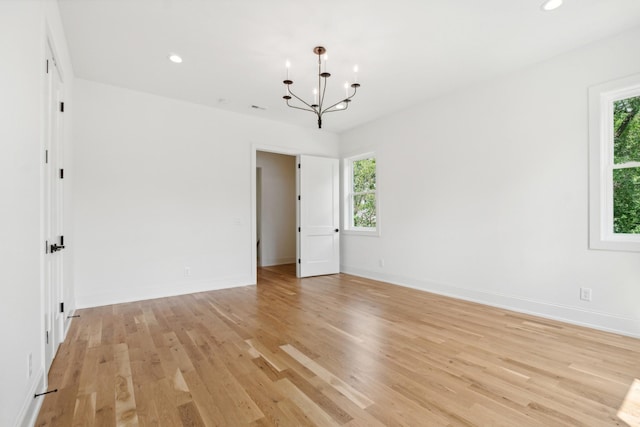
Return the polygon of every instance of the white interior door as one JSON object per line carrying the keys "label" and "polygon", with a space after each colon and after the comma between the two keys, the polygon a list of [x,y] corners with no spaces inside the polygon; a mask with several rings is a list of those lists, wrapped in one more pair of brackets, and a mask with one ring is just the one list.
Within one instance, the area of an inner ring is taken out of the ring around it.
{"label": "white interior door", "polygon": [[45,114],[47,126],[45,141],[44,194],[44,230],[45,240],[44,277],[44,316],[45,368],[47,372],[55,356],[58,346],[63,341],[64,325],[64,314],[61,309],[63,290],[63,261],[60,249],[64,248],[62,225],[63,190],[62,183],[63,178],[62,165],[62,116],[63,112],[62,97],[62,81],[60,73],[50,49],[48,49],[47,60],[46,93],[46,107]]}
{"label": "white interior door", "polygon": [[63,84],[59,69],[56,64],[54,71],[55,103],[54,115],[55,119],[52,140],[52,157],[54,161],[54,171],[52,183],[53,187],[53,237],[54,243],[58,249],[51,254],[53,265],[53,301],[54,325],[53,343],[56,350],[64,338],[65,313],[63,311],[64,294],[63,290],[64,278],[63,270],[65,251],[63,251],[65,244],[63,226],[64,175],[63,148],[63,121],[64,107]]}
{"label": "white interior door", "polygon": [[324,158],[302,155],[297,157],[298,170],[297,177],[297,188],[299,197],[297,212],[298,231],[297,253],[298,257],[297,272],[297,277],[305,277],[339,273],[340,264],[339,201],[339,159]]}

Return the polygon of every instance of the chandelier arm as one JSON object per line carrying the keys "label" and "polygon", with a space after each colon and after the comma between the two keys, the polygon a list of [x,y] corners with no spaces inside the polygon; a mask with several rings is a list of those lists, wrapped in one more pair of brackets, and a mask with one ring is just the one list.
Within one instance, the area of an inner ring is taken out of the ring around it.
{"label": "chandelier arm", "polygon": [[291,108],[297,109],[305,111],[313,112],[317,114],[315,110],[313,110],[296,106],[292,105],[291,106],[288,102],[287,105],[287,106]]}
{"label": "chandelier arm", "polygon": [[346,106],[342,109],[335,109],[335,108],[331,110],[326,110],[325,113],[335,112],[346,111],[349,107],[349,103],[346,103]]}
{"label": "chandelier arm", "polygon": [[323,113],[323,114],[328,113],[335,112],[346,111],[348,109],[349,105],[349,103],[348,103],[345,105],[347,106],[342,109],[326,109]]}
{"label": "chandelier arm", "polygon": [[343,111],[347,109],[347,107],[340,109],[334,108],[341,103],[342,103],[342,101],[329,107],[322,111],[322,114],[332,112],[339,111]]}
{"label": "chandelier arm", "polygon": [[286,104],[292,108],[296,108],[314,112],[317,113],[317,110],[315,109],[309,104],[299,97],[294,93],[289,88],[288,93],[297,99],[302,103],[308,107],[309,107],[309,110],[302,108],[293,106],[289,104],[288,99]]}
{"label": "chandelier arm", "polygon": [[352,96],[351,94],[348,98],[345,99],[349,99],[349,100],[355,96],[357,92],[357,87],[359,86],[356,86],[352,88],[354,89]]}
{"label": "chandelier arm", "polygon": [[339,109],[331,110],[331,108],[333,108],[342,103],[344,103],[344,101],[351,98],[352,97],[349,97],[341,100],[322,111],[322,113],[336,111],[342,111],[347,109],[348,107],[348,105],[350,103],[346,103],[347,105],[344,109]]}
{"label": "chandelier arm", "polygon": [[329,107],[325,109],[322,113],[327,112],[339,111],[343,111],[347,109],[349,104],[349,102],[346,103],[346,107],[343,109],[329,110],[346,101],[349,100],[355,96],[357,91],[357,87],[353,87],[354,90],[352,95],[351,95],[346,98],[341,100]]}
{"label": "chandelier arm", "polygon": [[[322,111],[322,106],[324,102],[327,83],[327,81],[325,77],[324,80],[324,86],[322,90],[322,96],[319,103],[319,111]],[[319,77],[319,82],[321,78],[322,77]]]}
{"label": "chandelier arm", "polygon": [[322,74],[321,61],[321,55],[322,54],[318,53],[318,106],[318,111],[321,114],[323,102],[324,100],[324,92],[326,89],[326,78],[325,81],[324,89],[323,90],[321,83],[322,79],[321,74]]}

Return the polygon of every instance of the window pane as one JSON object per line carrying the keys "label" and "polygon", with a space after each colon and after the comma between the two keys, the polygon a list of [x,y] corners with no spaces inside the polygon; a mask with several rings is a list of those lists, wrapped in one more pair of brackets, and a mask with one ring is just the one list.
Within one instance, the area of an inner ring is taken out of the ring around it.
{"label": "window pane", "polygon": [[614,163],[618,164],[633,161],[640,161],[640,97],[632,97],[614,102]]}
{"label": "window pane", "polygon": [[613,169],[614,203],[614,233],[635,234],[640,234],[640,168]]}
{"label": "window pane", "polygon": [[362,195],[357,195],[353,196],[353,226],[356,227],[376,228],[376,209],[375,194],[364,194]]}
{"label": "window pane", "polygon": [[353,162],[353,192],[362,192],[376,189],[376,161],[374,157],[369,159],[358,160]]}

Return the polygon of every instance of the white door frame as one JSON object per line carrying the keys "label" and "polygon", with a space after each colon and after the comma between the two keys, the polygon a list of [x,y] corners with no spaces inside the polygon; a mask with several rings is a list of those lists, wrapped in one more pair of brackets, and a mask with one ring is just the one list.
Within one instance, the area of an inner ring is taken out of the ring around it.
{"label": "white door frame", "polygon": [[257,283],[257,228],[256,209],[257,205],[256,194],[256,169],[257,165],[256,158],[256,153],[259,151],[292,156],[296,157],[297,156],[303,154],[298,150],[275,146],[256,144],[252,144],[251,149],[251,178],[250,182],[251,188],[251,198],[250,202],[251,218],[251,264],[252,283]]}
{"label": "white door frame", "polygon": [[257,238],[256,246],[257,254],[256,258],[258,263],[256,267],[260,267],[262,264],[262,245],[258,242],[262,242],[262,167],[256,167],[256,240]]}

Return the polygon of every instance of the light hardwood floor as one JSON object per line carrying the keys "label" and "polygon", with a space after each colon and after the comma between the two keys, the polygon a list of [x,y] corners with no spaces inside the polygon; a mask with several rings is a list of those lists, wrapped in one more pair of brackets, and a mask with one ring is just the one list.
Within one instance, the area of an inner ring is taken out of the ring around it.
{"label": "light hardwood floor", "polygon": [[49,375],[50,387],[60,390],[46,397],[37,421],[37,426],[136,426],[268,426],[272,425],[367,426],[544,426],[585,425],[589,426],[640,425],[640,386],[633,381],[640,378],[640,340],[578,327],[343,274],[298,280],[293,265],[260,269],[258,285],[81,310],[55,360]]}

